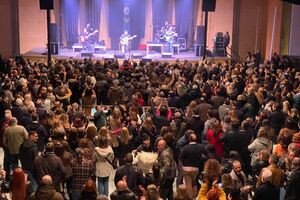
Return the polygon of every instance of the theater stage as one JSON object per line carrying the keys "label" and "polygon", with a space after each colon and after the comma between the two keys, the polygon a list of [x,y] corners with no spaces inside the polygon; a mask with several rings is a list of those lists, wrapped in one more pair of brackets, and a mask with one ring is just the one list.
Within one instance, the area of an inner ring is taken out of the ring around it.
{"label": "theater stage", "polygon": [[[52,58],[61,59],[77,59],[82,60],[80,59],[89,58],[91,55],[92,60],[97,60],[117,58],[120,60],[132,58],[130,59],[134,60],[138,60],[145,59],[149,61],[156,61],[163,62],[167,61],[171,63],[177,60],[184,61],[182,60],[187,60],[190,62],[196,62],[202,60],[202,56],[196,56],[196,52],[191,50],[189,51],[179,51],[179,53],[176,52],[172,55],[158,52],[160,51],[150,50],[147,55],[147,50],[132,50],[124,55],[123,56],[119,50],[111,50],[99,51],[92,54],[89,52],[74,52],[73,49],[69,49],[63,48],[65,49],[60,49],[58,54],[52,56]],[[47,50],[44,48],[35,48],[22,55],[26,59],[37,60],[41,60],[46,62],[47,58]],[[207,59],[212,61],[212,63],[221,62],[231,59],[228,57],[208,57]]]}

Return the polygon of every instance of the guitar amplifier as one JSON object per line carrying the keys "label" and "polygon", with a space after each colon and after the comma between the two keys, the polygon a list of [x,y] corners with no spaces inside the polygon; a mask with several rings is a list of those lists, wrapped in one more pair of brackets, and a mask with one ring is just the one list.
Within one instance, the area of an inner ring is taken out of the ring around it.
{"label": "guitar amplifier", "polygon": [[179,50],[186,50],[187,46],[186,45],[186,38],[178,38],[177,42],[179,45]]}

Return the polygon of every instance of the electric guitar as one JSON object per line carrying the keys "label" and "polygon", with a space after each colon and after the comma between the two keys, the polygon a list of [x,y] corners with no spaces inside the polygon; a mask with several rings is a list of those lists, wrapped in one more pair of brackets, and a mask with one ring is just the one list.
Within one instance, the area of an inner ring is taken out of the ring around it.
{"label": "electric guitar", "polygon": [[82,43],[89,39],[89,38],[99,32],[98,31],[98,30],[93,31],[95,32],[90,33],[87,35],[82,35],[81,34],[80,39]]}
{"label": "electric guitar", "polygon": [[120,40],[120,44],[123,45],[128,45],[129,41],[138,36],[136,35],[131,36],[133,37],[125,37],[121,39]]}

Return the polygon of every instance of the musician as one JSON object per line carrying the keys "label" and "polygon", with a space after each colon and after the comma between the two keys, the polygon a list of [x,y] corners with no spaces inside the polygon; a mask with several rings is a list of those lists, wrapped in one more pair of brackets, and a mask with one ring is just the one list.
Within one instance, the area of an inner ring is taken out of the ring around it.
{"label": "musician", "polygon": [[89,49],[90,48],[92,43],[95,43],[95,38],[92,37],[98,32],[98,30],[94,30],[91,26],[90,23],[87,23],[85,27],[83,29],[80,35],[80,41],[85,49]]}
{"label": "musician", "polygon": [[226,31],[223,37],[224,39],[223,38],[224,42],[225,55],[227,55],[227,48],[230,42],[230,36],[228,31]]}
{"label": "musician", "polygon": [[126,29],[124,32],[120,37],[120,41],[121,51],[123,54],[128,51],[129,47],[129,41],[131,40],[131,36]]}
{"label": "musician", "polygon": [[165,39],[165,35],[167,31],[168,31],[171,26],[171,24],[167,21],[166,20],[163,26],[162,26],[160,30],[159,37],[161,43],[165,43],[166,42]]}
{"label": "musician", "polygon": [[166,32],[165,35],[166,47],[166,51],[169,52],[173,53],[173,44],[175,43],[176,39],[176,38],[178,35],[175,31],[174,27],[172,26],[170,26]]}

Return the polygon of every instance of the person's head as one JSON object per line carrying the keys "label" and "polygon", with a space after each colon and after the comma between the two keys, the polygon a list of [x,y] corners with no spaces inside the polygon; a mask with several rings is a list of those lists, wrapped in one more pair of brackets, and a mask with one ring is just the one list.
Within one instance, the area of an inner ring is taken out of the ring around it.
{"label": "person's head", "polygon": [[81,138],[79,141],[79,145],[77,145],[81,148],[88,148],[89,144],[89,142],[87,138]]}
{"label": "person's head", "polygon": [[124,30],[124,34],[127,35],[128,35],[128,31],[126,30]]}
{"label": "person's head", "polygon": [[233,163],[233,169],[236,174],[239,175],[242,173],[242,167],[240,161],[237,160],[233,161],[232,165]]}
{"label": "person's head", "polygon": [[100,128],[99,132],[99,136],[108,136],[109,131],[108,131],[107,127],[104,126]]}
{"label": "person's head", "polygon": [[46,175],[42,177],[41,183],[44,185],[49,186],[53,184],[52,179],[53,178],[49,175]]}
{"label": "person's head", "polygon": [[269,153],[267,149],[264,149],[260,151],[258,155],[259,155],[259,159],[262,161],[268,161],[269,159],[270,154]]}
{"label": "person's head", "polygon": [[193,133],[189,135],[189,142],[197,142],[197,138],[196,134]]}
{"label": "person's head", "polygon": [[26,177],[24,171],[20,168],[16,168],[13,172],[12,178],[10,186],[10,190],[12,194],[12,199],[19,200],[25,199],[26,198],[26,194],[27,182]]}
{"label": "person's head", "polygon": [[99,143],[99,147],[102,148],[107,148],[109,146],[108,137],[106,136],[100,136],[98,141]]}
{"label": "person's head", "polygon": [[279,161],[279,156],[274,154],[272,154],[271,156],[270,154],[269,160],[269,164],[272,165],[272,164],[277,165]]}
{"label": "person's head", "polygon": [[234,187],[233,186],[234,183],[233,180],[230,175],[226,173],[227,174],[223,174],[221,178],[222,188]]}
{"label": "person's head", "polygon": [[161,152],[167,148],[167,144],[166,144],[165,140],[162,139],[158,141],[157,144],[157,148],[158,152]]}
{"label": "person's head", "polygon": [[294,157],[292,161],[292,166],[295,170],[295,168],[299,168],[300,166],[300,158],[298,157]]}
{"label": "person's head", "polygon": [[151,141],[149,136],[146,134],[147,135],[143,136],[142,140],[144,145],[147,147],[149,147],[151,145]]}
{"label": "person's head", "polygon": [[38,133],[35,131],[29,131],[28,135],[29,139],[30,140],[34,142],[37,142],[38,140]]}
{"label": "person's head", "polygon": [[120,135],[120,137],[122,141],[124,144],[128,144],[131,137],[130,133],[127,127],[123,127],[121,130]]}
{"label": "person's head", "polygon": [[220,196],[220,193],[218,188],[212,187],[214,188],[210,189],[206,195],[207,196],[207,200],[219,200]]}
{"label": "person's head", "polygon": [[93,193],[97,193],[96,185],[95,181],[91,180],[93,179],[89,179],[85,182],[84,186],[83,191]]}
{"label": "person's head", "polygon": [[177,188],[177,190],[174,197],[175,200],[185,200],[189,199],[188,191],[186,185],[184,184],[180,184]]}
{"label": "person's head", "polygon": [[93,139],[94,139],[97,134],[97,128],[94,126],[89,126],[86,130],[86,136],[87,138],[92,140]]}
{"label": "person's head", "polygon": [[118,191],[125,191],[127,188],[127,182],[124,180],[120,180],[119,182],[118,180],[117,186],[118,187],[116,187]]}
{"label": "person's head", "polygon": [[132,164],[133,160],[133,155],[131,153],[127,153],[124,158],[125,164]]}
{"label": "person's head", "polygon": [[208,185],[212,185],[212,183],[220,177],[221,173],[221,167],[219,163],[216,159],[208,159],[205,164],[204,167],[204,177],[205,181]]}
{"label": "person's head", "polygon": [[268,138],[268,135],[264,128],[260,128],[258,132],[257,137]]}
{"label": "person's head", "polygon": [[10,119],[10,123],[11,127],[12,125],[16,125],[18,122],[17,118],[13,117]]}
{"label": "person's head", "polygon": [[147,186],[146,193],[146,199],[149,200],[155,200],[159,199],[159,191],[158,187],[155,186],[157,185],[151,184]]}
{"label": "person's head", "polygon": [[271,181],[272,177],[272,172],[267,168],[263,168],[262,170],[261,181],[264,183]]}

